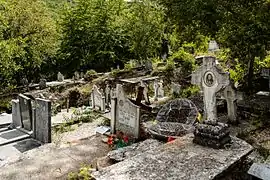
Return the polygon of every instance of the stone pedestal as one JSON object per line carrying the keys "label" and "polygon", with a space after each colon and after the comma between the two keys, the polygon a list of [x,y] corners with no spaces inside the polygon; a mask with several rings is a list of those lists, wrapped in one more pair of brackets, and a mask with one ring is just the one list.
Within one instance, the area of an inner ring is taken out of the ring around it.
{"label": "stone pedestal", "polygon": [[231,142],[231,139],[229,135],[230,132],[227,124],[221,123],[214,121],[204,121],[204,123],[202,124],[197,124],[194,133],[194,138],[193,142],[203,146],[206,146],[218,149],[220,148],[224,148],[224,145]]}

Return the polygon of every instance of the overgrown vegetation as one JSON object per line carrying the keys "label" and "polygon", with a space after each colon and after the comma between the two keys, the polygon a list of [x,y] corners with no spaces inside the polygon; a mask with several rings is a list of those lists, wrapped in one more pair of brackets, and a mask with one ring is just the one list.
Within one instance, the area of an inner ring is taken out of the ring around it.
{"label": "overgrown vegetation", "polygon": [[68,174],[68,180],[94,180],[93,176],[91,175],[91,171],[93,171],[93,167],[90,165],[82,165],[79,171],[77,172],[72,172]]}

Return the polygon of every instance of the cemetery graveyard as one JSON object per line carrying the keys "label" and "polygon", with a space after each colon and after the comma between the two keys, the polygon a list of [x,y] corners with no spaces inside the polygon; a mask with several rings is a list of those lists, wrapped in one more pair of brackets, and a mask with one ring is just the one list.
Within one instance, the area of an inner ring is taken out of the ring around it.
{"label": "cemetery graveyard", "polygon": [[[76,72],[69,78],[65,78],[61,72],[57,73],[56,81],[49,82],[43,77],[38,84],[28,85],[12,99],[12,114],[6,116],[7,121],[2,117],[0,133],[0,148],[3,170],[0,174],[0,179],[8,179],[16,167],[24,162],[30,164],[27,159],[8,162],[7,159],[13,156],[24,157],[26,153],[34,162],[42,156],[48,157],[55,153],[54,159],[63,160],[68,157],[60,156],[61,152],[71,152],[70,156],[79,159],[74,162],[70,158],[65,165],[57,164],[53,168],[61,168],[65,166],[59,176],[54,173],[48,174],[52,179],[63,178],[70,178],[71,174],[75,177],[81,163],[87,163],[92,166],[88,171],[92,178],[99,180],[138,179],[179,179],[183,180],[202,179],[248,179],[256,177],[263,179],[270,179],[267,161],[262,161],[263,158],[267,160],[260,152],[263,147],[248,139],[242,130],[251,128],[245,119],[267,110],[254,105],[259,99],[267,105],[268,95],[265,89],[254,95],[254,99],[249,99],[237,88],[227,72],[219,66],[218,61],[215,56],[200,56],[195,59],[199,64],[189,77],[189,85],[195,89],[196,93],[185,93],[186,85],[179,82],[177,77],[169,77],[162,73],[156,74],[151,73],[153,71],[152,63],[148,63],[144,66],[136,66],[130,72],[117,66],[117,77],[111,72],[95,74],[88,77],[84,72]],[[89,150],[75,156],[76,152],[81,153],[75,148],[81,146]],[[215,51],[217,45],[211,41],[209,47],[211,51]],[[44,171],[40,170],[33,179],[40,179]],[[262,77],[268,79],[269,71],[263,70]],[[14,177],[28,177],[26,171],[22,174],[18,173]],[[257,131],[253,129],[252,139],[256,138]],[[47,152],[47,148],[54,144],[54,149]],[[47,163],[40,163],[40,168]],[[40,155],[46,150],[47,154]],[[267,133],[263,130],[259,132]],[[264,147],[264,152],[268,149]],[[35,156],[30,154],[40,154]],[[66,166],[70,163],[70,168]]]}

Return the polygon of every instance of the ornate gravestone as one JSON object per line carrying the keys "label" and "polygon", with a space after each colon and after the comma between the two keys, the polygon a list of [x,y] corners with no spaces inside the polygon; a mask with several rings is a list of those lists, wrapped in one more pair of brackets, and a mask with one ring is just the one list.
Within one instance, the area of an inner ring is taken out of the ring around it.
{"label": "ornate gravestone", "polygon": [[230,81],[229,80],[229,74],[221,70],[216,64],[216,58],[209,56],[205,56],[203,60],[203,65],[195,71],[192,75],[192,83],[200,86],[203,91],[204,97],[203,96],[204,104],[204,112],[205,112],[204,116],[205,120],[202,124],[197,124],[194,133],[195,136],[193,141],[198,144],[205,146],[209,146],[215,148],[219,148],[223,147],[226,143],[230,142],[229,130],[227,125],[222,123],[217,122],[216,93],[222,90],[229,85]]}
{"label": "ornate gravestone", "polygon": [[242,93],[238,92],[237,91],[232,82],[231,81],[230,85],[225,88],[223,92],[223,96],[225,97],[227,104],[227,108],[228,118],[231,123],[235,123],[237,119],[237,106],[236,102],[238,99],[241,100],[243,99],[243,97]]}
{"label": "ornate gravestone", "polygon": [[58,71],[57,79],[59,82],[63,82],[64,80],[64,76],[59,72]]}
{"label": "ornate gravestone", "polygon": [[159,97],[158,91],[159,93],[159,84],[157,80],[155,80],[154,83],[153,88],[154,86],[154,101],[158,101],[158,95]]}
{"label": "ornate gravestone", "polygon": [[214,40],[209,42],[209,46],[208,51],[210,52],[214,52],[219,50],[219,47],[216,41]]}

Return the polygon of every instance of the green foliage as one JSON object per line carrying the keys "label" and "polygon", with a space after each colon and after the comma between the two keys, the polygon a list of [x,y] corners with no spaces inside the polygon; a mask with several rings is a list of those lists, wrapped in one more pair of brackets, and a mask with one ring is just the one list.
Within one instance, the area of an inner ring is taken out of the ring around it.
{"label": "green foliage", "polygon": [[122,21],[123,27],[128,33],[129,38],[130,42],[130,49],[132,53],[134,53],[135,58],[141,60],[145,60],[149,57],[153,57],[159,55],[157,51],[157,47],[159,47],[161,42],[161,37],[162,39],[165,26],[164,21],[164,8],[153,1],[149,0],[140,1],[136,0],[134,2],[130,3],[129,8],[124,17],[124,21]]}
{"label": "green foliage", "polygon": [[185,70],[189,75],[195,67],[195,59],[192,54],[185,52],[184,49],[181,48],[181,49],[172,55],[169,59],[174,62],[178,62],[181,66],[183,70]]}
{"label": "green foliage", "polygon": [[61,64],[65,67],[67,71],[77,69],[81,66],[87,66],[100,71],[110,69],[114,62],[126,59],[126,55],[128,55],[128,40],[126,34],[116,21],[120,19],[123,14],[125,8],[125,4],[123,0],[108,1],[104,0],[78,0],[74,2],[73,6],[69,7],[65,10],[61,24],[63,34],[61,48]]}
{"label": "green foliage", "polygon": [[8,86],[13,83],[12,79],[20,80],[22,76],[26,76],[29,79],[33,79],[40,69],[43,63],[52,63],[51,60],[54,56],[56,54],[58,42],[57,40],[58,36],[56,25],[44,3],[39,0],[34,1],[22,0],[0,0],[1,7],[0,8],[0,52],[0,65],[1,69],[0,73],[2,86]]}
{"label": "green foliage", "polygon": [[180,96],[182,98],[188,98],[195,95],[199,93],[200,89],[198,86],[190,86],[186,88],[182,90],[181,89]]}
{"label": "green foliage", "polygon": [[80,172],[72,172],[68,174],[68,180],[94,180],[93,176],[91,174],[92,169],[93,171],[93,167],[90,165],[82,165],[79,171]]}

